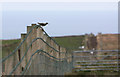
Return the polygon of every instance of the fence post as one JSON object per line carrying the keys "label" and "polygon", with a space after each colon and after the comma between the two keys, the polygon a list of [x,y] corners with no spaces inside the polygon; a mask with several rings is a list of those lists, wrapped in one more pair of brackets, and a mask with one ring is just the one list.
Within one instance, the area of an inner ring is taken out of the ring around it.
{"label": "fence post", "polygon": [[119,71],[119,49],[117,52],[117,71]]}

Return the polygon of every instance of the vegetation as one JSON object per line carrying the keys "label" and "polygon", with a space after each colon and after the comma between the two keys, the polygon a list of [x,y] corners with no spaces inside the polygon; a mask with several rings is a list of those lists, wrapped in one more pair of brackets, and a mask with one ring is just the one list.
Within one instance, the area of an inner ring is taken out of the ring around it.
{"label": "vegetation", "polygon": [[2,40],[2,45],[8,45],[20,42],[20,39],[17,39],[13,40]]}
{"label": "vegetation", "polygon": [[[2,40],[2,57],[9,55],[9,53],[11,53],[18,45],[20,43],[20,39],[16,39],[14,40]],[[7,51],[8,54],[6,54]]]}
{"label": "vegetation", "polygon": [[[73,36],[59,37],[53,37],[53,38],[57,43],[63,47],[67,48],[69,50],[67,51],[79,50],[79,46],[82,46],[83,45],[82,42],[84,38],[83,34],[82,36]],[[14,40],[2,40],[2,50],[3,54],[2,52],[2,57],[9,55],[5,53],[7,52],[11,53],[18,45],[20,43],[20,39],[16,39]]]}
{"label": "vegetation", "polygon": [[115,77],[119,77],[120,70],[119,72],[115,71],[72,71],[74,72],[65,74],[65,77],[67,77],[71,75],[72,76],[73,75],[77,75],[78,76],[79,75],[81,77],[94,76],[92,77],[96,76],[94,77],[100,77],[98,76],[102,77],[100,76],[104,77],[105,76],[106,77],[107,76],[111,77],[109,76]]}
{"label": "vegetation", "polygon": [[[68,51],[70,52],[76,50],[82,50],[80,49],[79,48],[79,47],[84,45],[83,41],[85,36],[83,35],[79,36],[72,36],[58,37],[53,37],[54,40],[61,46],[67,48]],[[14,40],[2,40],[2,50],[3,54],[2,52],[2,57],[6,56],[14,50],[19,44],[20,43],[20,39],[16,39]],[[118,72],[112,71],[77,71],[73,70],[72,73],[69,73],[64,76],[66,77],[70,75],[86,75],[81,77],[85,77],[89,75],[118,75]],[[8,54],[6,54],[7,51]]]}
{"label": "vegetation", "polygon": [[82,36],[72,36],[58,37],[53,37],[53,39],[55,39],[57,43],[61,46],[66,48],[69,52],[77,50],[81,50],[79,47],[84,45],[83,41],[84,39],[84,35],[80,35]]}

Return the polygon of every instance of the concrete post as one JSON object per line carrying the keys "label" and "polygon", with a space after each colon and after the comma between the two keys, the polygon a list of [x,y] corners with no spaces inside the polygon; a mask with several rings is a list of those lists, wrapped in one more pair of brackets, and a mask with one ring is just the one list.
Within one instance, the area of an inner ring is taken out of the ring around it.
{"label": "concrete post", "polygon": [[[21,47],[18,51],[19,51],[18,55],[20,59],[20,61],[23,56],[24,56],[27,49],[27,40],[25,40]],[[23,71],[26,65],[27,56],[25,56],[21,63],[21,70]],[[27,34],[21,34],[21,43],[23,41]]]}
{"label": "concrete post", "polygon": [[88,50],[88,34],[85,34],[85,41],[84,39],[85,46],[85,50]]}
{"label": "concrete post", "polygon": [[98,33],[97,40],[98,46],[98,50],[102,50],[102,34],[100,33]]}
{"label": "concrete post", "polygon": [[[5,68],[4,73],[4,75],[9,75],[9,74],[13,68],[13,64],[14,56],[12,56],[3,63],[5,63],[4,68]],[[8,52],[8,56],[10,53],[11,52]]]}
{"label": "concrete post", "polygon": [[[32,44],[28,50],[26,57],[27,57],[26,61],[26,65],[30,59],[30,58],[32,54]],[[32,41],[32,32],[28,35],[27,40],[27,48],[28,48]],[[33,26],[27,26],[27,34],[28,34],[30,30],[31,32],[32,27]],[[30,75],[31,74],[31,70],[30,72],[24,74],[27,75],[27,74]]]}

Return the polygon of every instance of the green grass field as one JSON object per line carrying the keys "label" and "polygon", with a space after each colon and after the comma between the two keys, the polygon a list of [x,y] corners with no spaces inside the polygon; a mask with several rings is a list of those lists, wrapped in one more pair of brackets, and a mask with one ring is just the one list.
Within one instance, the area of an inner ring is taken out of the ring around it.
{"label": "green grass field", "polygon": [[2,45],[10,45],[11,44],[20,42],[20,39],[16,39],[14,40],[2,40]]}
{"label": "green grass field", "polygon": [[79,47],[85,44],[83,43],[84,37],[84,35],[80,35],[82,36],[75,36],[61,37],[56,37],[52,38],[55,39],[57,43],[61,46],[66,48],[69,52],[77,50],[80,50]]}
{"label": "green grass field", "polygon": [[[16,39],[14,40],[2,40],[2,57],[4,57],[8,55],[10,54],[8,53],[10,53],[17,47],[20,42],[20,39]],[[7,53],[7,54],[6,55],[6,53]]]}

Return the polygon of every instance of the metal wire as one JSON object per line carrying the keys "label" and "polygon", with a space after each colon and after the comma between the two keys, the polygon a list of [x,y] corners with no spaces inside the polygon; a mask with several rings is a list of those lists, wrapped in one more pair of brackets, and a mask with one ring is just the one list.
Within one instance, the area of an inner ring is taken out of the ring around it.
{"label": "metal wire", "polygon": [[[24,55],[20,61],[12,70],[12,72],[10,72],[10,75],[13,73],[18,66],[19,64],[20,66],[20,64],[26,55],[33,42],[34,42],[38,39],[40,39],[45,43],[51,48],[58,52],[55,48],[52,47],[48,44],[41,38],[37,38],[33,39],[31,43],[29,45],[27,49],[28,50],[26,50]],[[47,54],[47,53],[46,52],[46,54]],[[54,57],[54,56],[53,55],[53,57]]]}
{"label": "metal wire", "polygon": [[[32,28],[27,34],[21,43],[17,46],[15,50],[13,50],[13,52],[11,54],[4,58],[0,60],[0,63],[3,62],[15,53],[22,45],[25,41],[29,35],[33,30],[33,29],[37,27],[42,27],[40,25],[36,25],[32,27]],[[59,46],[55,41],[54,39],[53,39],[44,31],[46,35],[50,38]],[[45,41],[44,40],[44,42],[45,42]],[[47,42],[47,44],[48,44],[48,43]]]}
{"label": "metal wire", "polygon": [[[66,59],[71,57],[59,58],[57,58],[44,51],[40,49],[36,51],[34,51],[36,52],[32,54],[28,62],[27,63],[27,64],[24,70],[21,74],[23,75],[25,72],[29,64],[29,68],[30,68],[33,62],[31,63],[30,63],[32,59],[32,58],[36,53],[41,52],[42,52],[49,56],[49,57],[44,57],[50,59],[46,61],[50,61],[54,62],[51,64],[43,63],[39,63],[42,64],[49,66],[52,66],[50,65],[55,66],[54,69],[57,68],[55,69],[63,72],[59,73],[60,75],[64,73],[64,72],[68,70],[68,68],[65,67],[69,66],[70,66],[69,68],[70,70],[68,71],[72,70],[70,68],[72,63],[73,62],[69,63],[68,63]],[[53,47],[51,46],[45,41],[41,38],[40,37],[36,37],[38,38],[33,39],[31,43],[30,43],[26,49],[26,50],[23,56],[20,60],[13,68],[9,74],[10,75],[11,75],[15,72],[18,67],[18,65],[19,67],[21,63],[27,54],[28,51],[31,46],[35,41],[39,39],[43,41],[43,43],[44,43],[49,47],[57,52],[61,53],[63,53],[57,50]],[[39,27],[40,27],[40,25],[36,25],[32,27],[32,28],[28,33],[23,40],[18,46],[11,54],[4,58],[0,61],[1,62],[3,63],[4,62],[14,54],[15,54],[15,53],[22,45],[25,41],[29,35],[33,30],[34,28]],[[44,71],[40,71],[43,72],[45,73],[43,74],[46,74],[46,70]],[[59,46],[51,37],[50,38]],[[49,36],[45,31],[45,33],[49,38]],[[64,68],[61,66],[65,66]],[[51,59],[52,57],[54,59]],[[64,54],[66,54],[65,52]],[[51,58],[49,58],[50,56]]]}
{"label": "metal wire", "polygon": [[[67,72],[68,69],[72,66],[70,66],[71,65],[71,63],[67,63],[67,61],[66,60],[63,60],[63,61],[59,61],[59,58],[56,58],[45,52],[45,51],[42,50],[38,50],[31,56],[29,61],[26,66],[26,65],[24,70],[21,75],[24,75],[25,72],[28,71],[27,67],[28,67],[28,65],[30,64],[30,62],[32,60],[33,55],[35,55],[35,53],[41,52],[47,54],[50,57],[48,57],[44,55],[45,58],[48,58],[46,59],[47,61],[45,63],[42,62],[42,63],[39,63],[39,66],[41,64],[47,65],[47,67],[48,67],[47,69],[45,69],[46,71],[48,72],[50,72],[50,71],[47,71],[48,68],[49,68],[49,66],[54,66],[54,69],[58,70],[57,69],[59,70],[57,73],[61,74],[61,72],[62,72],[62,75],[64,72]],[[60,68],[62,68],[62,71],[60,72]],[[69,68],[65,68],[67,65]],[[42,71],[42,69],[40,69],[42,72],[45,72],[45,71]],[[54,74],[57,74],[55,73],[56,71],[54,71]],[[58,64],[60,64],[61,63],[60,67]],[[53,64],[49,64],[50,62]],[[54,59],[51,59],[51,58],[54,58]],[[38,54],[37,56],[39,56]],[[51,60],[53,61],[51,62]],[[46,74],[48,74],[47,72]],[[43,54],[42,54],[43,57]],[[44,59],[42,58],[44,60]],[[48,62],[48,61],[50,61]],[[55,60],[54,60],[55,59]],[[37,66],[38,67],[38,66]],[[39,69],[39,68],[38,68]],[[69,70],[70,71],[70,70]]]}
{"label": "metal wire", "polygon": [[[100,68],[108,67],[106,68],[111,67],[117,67],[115,66],[86,66],[82,68],[97,68],[102,67]],[[76,68],[80,68],[82,67],[77,67],[76,65]]]}
{"label": "metal wire", "polygon": [[[60,51],[58,51],[54,48],[52,47],[41,38],[36,38],[32,40],[32,41],[27,48],[27,50],[26,50],[24,55],[21,59],[19,63],[14,67],[10,73],[10,75],[14,72],[23,60],[27,53],[33,42],[34,42],[38,39],[40,39],[51,48],[58,52]],[[49,55],[47,52],[43,52],[45,53],[50,56],[52,55]],[[57,60],[61,60],[65,58],[61,58],[59,59]],[[52,56],[54,58],[57,59],[56,57]]]}
{"label": "metal wire", "polygon": [[[77,69],[76,70],[82,71],[87,70],[112,70],[119,71],[119,63],[120,59],[119,61],[119,55],[115,55],[117,54],[119,50],[93,50],[95,51],[90,50],[90,51],[74,51],[73,54],[73,58],[74,62],[73,63],[73,67]],[[110,52],[106,54],[108,55],[103,55],[91,54],[90,52],[99,52],[103,53],[106,52]],[[111,57],[114,57],[115,59],[116,60],[111,60]],[[83,55],[86,54],[87,53],[87,56],[81,56]],[[110,68],[111,69],[106,69],[106,68]],[[111,53],[111,51],[113,52],[115,53]],[[78,54],[83,54],[81,55]],[[89,52],[89,55],[88,53]]]}
{"label": "metal wire", "polygon": [[74,51],[73,53],[86,52],[118,52],[120,50],[91,50],[87,51]]}
{"label": "metal wire", "polygon": [[112,70],[116,71],[116,69],[77,69],[77,71],[106,71],[104,70],[108,71],[106,70]]}
{"label": "metal wire", "polygon": [[0,63],[3,62],[15,53],[21,46],[25,41],[29,35],[33,30],[34,28],[39,27],[41,26],[38,25],[37,25],[33,26],[33,27],[28,33],[23,40],[16,48],[17,49],[13,50],[13,52],[9,55],[1,60]]}
{"label": "metal wire", "polygon": [[[120,61],[120,60],[99,60],[99,62],[115,62]],[[94,60],[89,61],[91,60],[87,61],[74,61],[78,63],[79,62],[97,62],[97,60],[92,61]]]}
{"label": "metal wire", "polygon": [[[107,56],[105,57],[112,56],[116,56],[117,58],[117,55],[100,55],[94,56],[94,54],[92,57],[103,57]],[[91,56],[73,56],[76,57],[89,57]]]}

